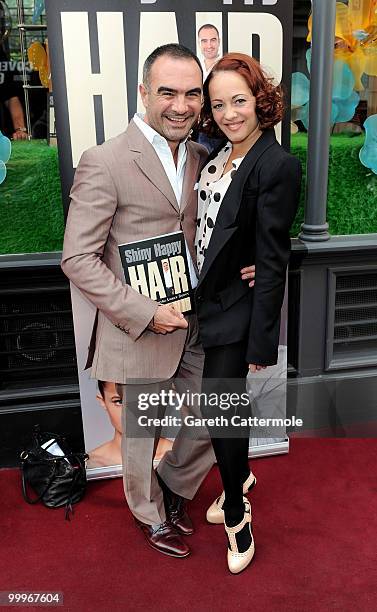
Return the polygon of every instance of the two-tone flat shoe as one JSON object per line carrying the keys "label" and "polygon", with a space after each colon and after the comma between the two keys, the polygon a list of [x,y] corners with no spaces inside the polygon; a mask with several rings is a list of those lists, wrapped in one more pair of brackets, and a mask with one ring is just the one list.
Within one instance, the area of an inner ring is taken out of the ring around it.
{"label": "two-tone flat shoe", "polygon": [[[207,521],[212,524],[220,524],[224,523],[224,512],[223,507],[225,499],[225,492],[223,491],[219,497],[215,499],[207,511],[206,516]],[[247,494],[255,485],[257,481],[251,470],[250,473],[243,485],[243,495]]]}
{"label": "two-tone flat shoe", "polygon": [[[251,507],[249,501],[244,497],[244,516],[241,522],[235,526],[229,527],[224,523],[226,533],[228,537],[228,547],[227,556],[228,568],[232,574],[237,574],[244,570],[249,565],[253,558],[255,551],[255,546],[251,524],[252,519],[251,514]],[[250,542],[248,548],[244,551],[240,552],[240,532],[243,530],[248,530],[247,534],[243,533],[244,539],[246,535]]]}

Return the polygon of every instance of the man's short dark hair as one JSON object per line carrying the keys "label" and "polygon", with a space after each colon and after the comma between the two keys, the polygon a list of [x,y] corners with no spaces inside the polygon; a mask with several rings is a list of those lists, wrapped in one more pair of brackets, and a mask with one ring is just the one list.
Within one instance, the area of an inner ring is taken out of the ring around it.
{"label": "man's short dark hair", "polygon": [[150,72],[153,65],[158,58],[165,55],[177,59],[191,59],[195,61],[200,69],[203,79],[203,72],[202,67],[198,58],[190,49],[182,45],[174,43],[169,43],[158,47],[148,56],[144,63],[143,70],[143,82],[146,87],[149,84]]}
{"label": "man's short dark hair", "polygon": [[209,23],[202,25],[198,30],[198,34],[197,32],[198,37],[199,37],[201,30],[207,28],[211,28],[215,30],[217,34],[218,38],[220,38],[219,30],[218,29],[215,25]]}

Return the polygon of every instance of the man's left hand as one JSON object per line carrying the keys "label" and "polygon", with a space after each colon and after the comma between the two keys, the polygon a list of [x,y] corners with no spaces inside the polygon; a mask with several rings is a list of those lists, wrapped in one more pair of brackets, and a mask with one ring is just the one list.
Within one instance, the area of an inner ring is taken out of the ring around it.
{"label": "man's left hand", "polygon": [[249,287],[253,287],[255,283],[255,265],[245,267],[240,270],[242,280],[249,280]]}
{"label": "man's left hand", "polygon": [[17,130],[13,132],[12,137],[13,140],[24,140],[28,139],[28,133],[24,131]]}

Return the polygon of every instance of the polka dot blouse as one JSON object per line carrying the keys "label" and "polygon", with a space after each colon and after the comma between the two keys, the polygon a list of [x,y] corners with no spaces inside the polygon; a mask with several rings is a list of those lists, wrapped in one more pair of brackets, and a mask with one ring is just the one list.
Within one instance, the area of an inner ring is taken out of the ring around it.
{"label": "polka dot blouse", "polygon": [[204,262],[206,251],[208,247],[219,210],[223,199],[232,179],[243,159],[243,157],[232,160],[232,169],[227,172],[223,175],[223,172],[232,150],[232,146],[229,141],[219,152],[217,156],[206,165],[201,174],[198,186],[198,208],[197,229],[195,241],[198,268],[200,272]]}

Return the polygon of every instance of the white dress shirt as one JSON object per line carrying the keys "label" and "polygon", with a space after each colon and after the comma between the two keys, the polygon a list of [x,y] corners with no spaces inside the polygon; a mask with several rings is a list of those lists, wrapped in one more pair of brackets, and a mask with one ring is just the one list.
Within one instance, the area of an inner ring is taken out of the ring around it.
{"label": "white dress shirt", "polygon": [[[186,142],[187,138],[179,144],[178,151],[177,166],[175,164],[171,150],[166,139],[157,132],[143,120],[143,115],[136,113],[133,118],[135,123],[149,142],[150,142],[159,158],[176,197],[178,205],[181,205],[182,190],[187,158],[187,153]],[[186,242],[186,248],[190,277],[192,288],[196,287],[198,281],[197,276],[190,252]]]}

